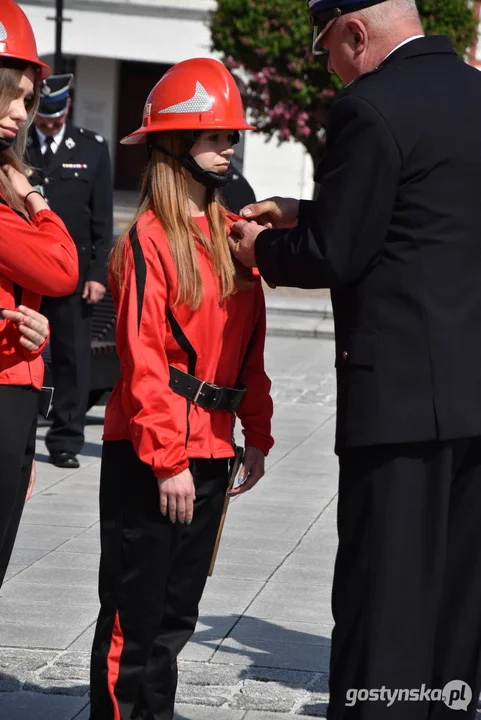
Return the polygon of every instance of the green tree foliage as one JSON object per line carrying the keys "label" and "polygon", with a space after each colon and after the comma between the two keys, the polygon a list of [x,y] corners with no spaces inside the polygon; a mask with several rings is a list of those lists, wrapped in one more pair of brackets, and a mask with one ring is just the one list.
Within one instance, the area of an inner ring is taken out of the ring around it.
{"label": "green tree foliage", "polygon": [[[312,29],[309,25],[306,0],[217,0],[217,10],[211,14],[210,23],[213,50],[219,52],[226,65],[246,81],[246,104],[251,108],[257,128],[269,137],[276,136],[280,142],[294,138],[303,144],[316,163],[322,153],[328,110],[341,84],[328,73],[326,60],[311,53]],[[459,54],[464,54],[476,37],[476,24],[469,0],[417,0],[426,34],[448,34]]]}

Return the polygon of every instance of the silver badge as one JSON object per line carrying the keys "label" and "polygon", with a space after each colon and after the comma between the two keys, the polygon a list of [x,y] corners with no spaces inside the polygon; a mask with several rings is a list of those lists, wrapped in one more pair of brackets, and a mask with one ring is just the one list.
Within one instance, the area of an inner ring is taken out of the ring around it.
{"label": "silver badge", "polygon": [[71,138],[70,137],[65,140],[65,144],[66,146],[69,150],[73,149],[76,145],[75,141]]}

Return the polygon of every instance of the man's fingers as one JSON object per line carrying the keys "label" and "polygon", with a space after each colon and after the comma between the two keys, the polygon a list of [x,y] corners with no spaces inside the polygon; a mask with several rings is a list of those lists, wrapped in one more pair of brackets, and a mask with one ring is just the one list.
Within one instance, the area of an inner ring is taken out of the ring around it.
{"label": "man's fingers", "polygon": [[269,200],[264,200],[266,201],[262,201],[248,205],[241,209],[240,216],[250,220],[251,219],[255,219],[265,214],[269,215],[272,211],[274,206],[273,202]]}

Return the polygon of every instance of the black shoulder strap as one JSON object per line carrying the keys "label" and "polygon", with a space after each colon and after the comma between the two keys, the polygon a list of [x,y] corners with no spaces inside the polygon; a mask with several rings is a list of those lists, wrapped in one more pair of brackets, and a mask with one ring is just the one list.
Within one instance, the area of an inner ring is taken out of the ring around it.
{"label": "black shoulder strap", "polygon": [[129,236],[133,254],[135,271],[137,294],[138,316],[138,330],[140,330],[146,279],[146,262],[138,236],[137,227],[136,223],[130,231]]}
{"label": "black shoulder strap", "polygon": [[197,361],[197,354],[194,348],[184,333],[178,322],[173,314],[172,310],[168,307],[167,314],[168,321],[171,327],[172,333],[176,341],[182,349],[186,352],[188,359],[188,374],[195,376],[196,365]]}
{"label": "black shoulder strap", "polygon": [[244,371],[253,347],[257,333],[257,326],[256,326],[249,341],[236,381],[236,387],[238,387],[242,379],[242,376]]}

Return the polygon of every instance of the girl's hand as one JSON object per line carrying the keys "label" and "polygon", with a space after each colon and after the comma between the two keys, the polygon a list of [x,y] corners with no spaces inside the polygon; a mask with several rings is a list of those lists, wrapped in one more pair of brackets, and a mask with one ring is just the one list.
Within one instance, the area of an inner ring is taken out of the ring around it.
{"label": "girl's hand", "polygon": [[4,174],[12,186],[14,191],[17,193],[19,199],[23,204],[26,194],[34,189],[24,174],[12,167],[11,165],[6,164],[0,167],[0,171]]}
{"label": "girl's hand", "polygon": [[168,514],[172,524],[177,520],[181,523],[191,524],[193,516],[195,493],[195,488],[191,472],[187,467],[186,469],[177,475],[164,479],[157,479],[159,489],[160,501],[160,512],[165,516]]}
{"label": "girl's hand", "polygon": [[230,496],[236,496],[248,491],[262,478],[265,473],[265,456],[261,450],[252,446],[246,446],[244,461],[239,477],[242,484],[232,489],[229,493]]}
{"label": "girl's hand", "polygon": [[49,330],[49,324],[47,318],[40,313],[22,305],[16,310],[8,310],[4,309],[2,313],[2,317],[16,324],[18,330],[21,335],[20,342],[26,349],[32,352],[38,350],[43,344],[48,336]]}

